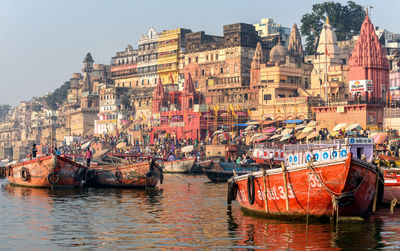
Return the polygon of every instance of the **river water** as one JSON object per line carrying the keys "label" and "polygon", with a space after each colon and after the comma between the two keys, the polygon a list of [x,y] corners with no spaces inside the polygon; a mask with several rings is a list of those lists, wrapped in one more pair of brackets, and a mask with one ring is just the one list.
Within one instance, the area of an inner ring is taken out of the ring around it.
{"label": "river water", "polygon": [[164,183],[159,189],[145,190],[111,189],[69,189],[57,190],[35,189],[9,186],[6,179],[0,179],[0,249],[62,250],[71,249],[173,249],[259,249],[290,250],[369,249],[383,248],[392,249],[400,249],[400,217],[389,216],[388,209],[384,209],[385,215],[371,217],[363,222],[342,223],[336,227],[328,222],[312,222],[306,225],[305,220],[295,221],[262,218],[244,213],[235,201],[230,209],[226,204],[226,196],[227,184],[218,184],[210,183],[205,176],[175,175],[165,174]]}

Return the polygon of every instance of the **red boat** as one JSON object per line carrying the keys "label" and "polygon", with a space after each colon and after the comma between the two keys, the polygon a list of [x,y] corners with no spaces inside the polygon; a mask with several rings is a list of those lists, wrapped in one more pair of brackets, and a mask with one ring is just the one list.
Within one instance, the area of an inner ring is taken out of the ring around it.
{"label": "red boat", "polygon": [[400,199],[400,169],[398,168],[384,168],[383,170],[382,168],[384,180],[384,193],[382,203],[385,204],[391,204],[395,199],[396,201]]}
{"label": "red boat", "polygon": [[111,187],[134,188],[152,188],[156,186],[159,181],[162,185],[163,177],[163,173],[161,168],[154,160],[150,159],[137,163],[117,165],[112,165],[92,167],[89,168],[86,179],[86,185],[93,187]]}
{"label": "red boat", "polygon": [[54,155],[46,156],[18,163],[7,168],[6,173],[9,182],[13,185],[44,188],[55,187],[75,187],[80,186],[85,175],[87,168],[80,164],[73,161],[66,157]]}
{"label": "red boat", "polygon": [[[237,198],[240,205],[246,209],[264,214],[302,216],[309,215],[319,217],[331,216],[335,211],[341,216],[363,216],[368,212],[373,202],[377,187],[377,169],[374,165],[353,156],[353,151],[362,152],[357,145],[332,145],[323,145],[315,151],[305,147],[306,151],[291,151],[285,158],[286,163],[282,167],[240,176],[233,177],[228,187],[228,203],[233,199]],[[309,160],[314,155],[315,161]],[[294,158],[297,163],[293,164]]]}

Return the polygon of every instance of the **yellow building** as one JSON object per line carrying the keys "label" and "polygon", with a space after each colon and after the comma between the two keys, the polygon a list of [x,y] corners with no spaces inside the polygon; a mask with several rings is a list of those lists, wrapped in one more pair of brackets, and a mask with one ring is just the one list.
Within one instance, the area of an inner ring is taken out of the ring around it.
{"label": "yellow building", "polygon": [[172,84],[172,80],[176,84],[178,84],[179,76],[179,69],[181,68],[182,50],[185,46],[185,34],[191,32],[191,30],[179,28],[173,30],[165,31],[161,32],[159,37],[158,54],[158,62],[157,71],[161,80],[164,85]]}

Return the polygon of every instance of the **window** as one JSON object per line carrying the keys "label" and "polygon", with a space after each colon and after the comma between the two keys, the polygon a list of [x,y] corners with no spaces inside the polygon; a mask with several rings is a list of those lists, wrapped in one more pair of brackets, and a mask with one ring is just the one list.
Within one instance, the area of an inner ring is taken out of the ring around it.
{"label": "window", "polygon": [[220,73],[223,74],[223,67],[220,68]]}
{"label": "window", "polygon": [[196,57],[196,63],[198,63],[198,57]]}
{"label": "window", "polygon": [[229,73],[229,67],[227,65],[226,69],[226,73]]}
{"label": "window", "polygon": [[142,79],[142,86],[144,86],[144,79]]}
{"label": "window", "polygon": [[212,62],[214,58],[213,54],[212,53],[210,56],[211,60]]}
{"label": "window", "polygon": [[237,70],[237,65],[235,65],[234,67],[234,71],[236,74]]}
{"label": "window", "polygon": [[209,58],[207,54],[206,56],[206,61],[208,61],[208,57]]}
{"label": "window", "polygon": [[218,54],[215,54],[215,60],[218,60]]}
{"label": "window", "polygon": [[201,75],[204,76],[205,74],[205,70],[203,68],[201,71]]}
{"label": "window", "polygon": [[270,100],[271,100],[271,94],[264,94],[264,99],[265,101]]}
{"label": "window", "polygon": [[191,58],[188,58],[188,62],[190,65],[191,61]]}

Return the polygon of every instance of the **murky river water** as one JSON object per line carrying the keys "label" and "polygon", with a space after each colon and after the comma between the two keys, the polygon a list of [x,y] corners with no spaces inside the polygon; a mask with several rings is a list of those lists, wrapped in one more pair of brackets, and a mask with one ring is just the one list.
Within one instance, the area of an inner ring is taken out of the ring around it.
{"label": "murky river water", "polygon": [[[60,250],[73,249],[170,249],[174,248],[187,249],[260,249],[271,248],[275,250],[308,250],[384,248],[393,249],[400,249],[400,217],[386,216],[375,216],[362,223],[340,224],[337,228],[328,223],[314,222],[306,226],[305,221],[288,221],[255,217],[242,212],[236,201],[229,210],[226,204],[226,184],[210,184],[205,176],[165,175],[164,182],[160,189],[148,190],[108,189],[45,190],[9,186],[5,179],[0,180],[0,249]],[[181,179],[191,183],[190,190]]]}

